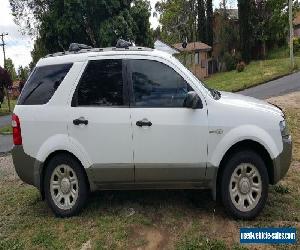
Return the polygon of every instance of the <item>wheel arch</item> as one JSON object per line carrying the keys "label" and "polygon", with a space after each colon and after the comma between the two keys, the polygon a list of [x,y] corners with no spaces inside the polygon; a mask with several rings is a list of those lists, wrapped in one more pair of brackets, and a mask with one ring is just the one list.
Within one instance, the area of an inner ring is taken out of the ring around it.
{"label": "wheel arch", "polygon": [[240,141],[231,146],[226,152],[223,157],[217,170],[216,179],[216,188],[215,186],[216,194],[215,196],[217,199],[220,193],[220,185],[222,174],[225,168],[227,161],[229,161],[232,156],[236,153],[243,150],[252,150],[257,153],[261,156],[266,166],[268,174],[269,182],[270,184],[274,184],[274,170],[273,161],[269,153],[265,147],[263,145],[256,141],[247,139],[247,140]]}
{"label": "wheel arch", "polygon": [[57,150],[48,155],[41,167],[40,172],[40,191],[43,201],[45,197],[44,183],[44,179],[47,166],[51,159],[60,154],[68,155],[70,156],[77,161],[83,170],[85,176],[86,182],[88,186],[89,190],[91,190],[91,181],[90,181],[83,165],[79,159],[72,153],[66,150]]}

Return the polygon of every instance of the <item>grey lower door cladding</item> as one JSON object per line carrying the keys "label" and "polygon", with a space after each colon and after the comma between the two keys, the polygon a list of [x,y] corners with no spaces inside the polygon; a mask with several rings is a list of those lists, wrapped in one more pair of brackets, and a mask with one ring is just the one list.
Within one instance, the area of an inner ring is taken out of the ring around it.
{"label": "grey lower door cladding", "polygon": [[130,164],[95,164],[86,170],[90,180],[92,180],[95,184],[102,183],[133,183],[134,181],[134,167],[133,163],[128,163]]}
{"label": "grey lower door cladding", "polygon": [[205,179],[206,167],[206,163],[193,163],[191,164],[135,164],[135,181],[138,182],[191,182],[196,181],[194,182],[200,181]]}

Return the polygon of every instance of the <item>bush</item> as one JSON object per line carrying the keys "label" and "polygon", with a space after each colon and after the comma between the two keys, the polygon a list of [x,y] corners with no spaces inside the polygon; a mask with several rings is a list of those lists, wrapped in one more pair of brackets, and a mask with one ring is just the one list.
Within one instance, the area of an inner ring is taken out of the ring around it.
{"label": "bush", "polygon": [[300,37],[296,38],[293,39],[294,50],[295,52],[299,52],[300,50]]}
{"label": "bush", "polygon": [[235,69],[236,65],[236,64],[234,56],[233,56],[229,53],[228,52],[224,54],[224,61],[226,68],[227,71],[231,71]]}
{"label": "bush", "polygon": [[236,69],[238,72],[243,72],[246,66],[246,64],[242,61],[238,63]]}

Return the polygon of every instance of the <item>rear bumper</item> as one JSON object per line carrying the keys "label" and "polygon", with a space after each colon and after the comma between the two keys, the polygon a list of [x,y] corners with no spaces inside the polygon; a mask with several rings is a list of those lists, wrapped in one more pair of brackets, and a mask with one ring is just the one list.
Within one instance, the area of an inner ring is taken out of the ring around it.
{"label": "rear bumper", "polygon": [[14,146],[12,150],[13,164],[14,162],[15,169],[18,175],[22,181],[26,183],[34,186],[38,188],[40,188],[40,172],[42,164],[42,163],[38,161],[34,158],[28,155],[24,152],[23,146],[19,145],[21,146]]}
{"label": "rear bumper", "polygon": [[292,140],[290,135],[288,138],[283,138],[283,149],[281,153],[273,160],[274,166],[274,184],[281,180],[286,174],[290,166],[292,158]]}

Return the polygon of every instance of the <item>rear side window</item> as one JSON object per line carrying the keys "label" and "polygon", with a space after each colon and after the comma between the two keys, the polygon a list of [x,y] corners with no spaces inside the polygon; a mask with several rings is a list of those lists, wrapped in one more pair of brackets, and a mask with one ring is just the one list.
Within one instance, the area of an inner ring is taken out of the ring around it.
{"label": "rear side window", "polygon": [[36,68],[25,85],[20,96],[17,105],[39,105],[46,104],[50,100],[61,83],[62,82],[72,66],[72,64],[61,64],[59,65],[52,65],[40,67]]}
{"label": "rear side window", "polygon": [[125,92],[123,82],[122,60],[118,59],[107,59],[103,60],[91,61],[89,62],[85,71],[82,76],[77,88],[77,91],[74,96],[72,106],[124,106],[124,99]]}

